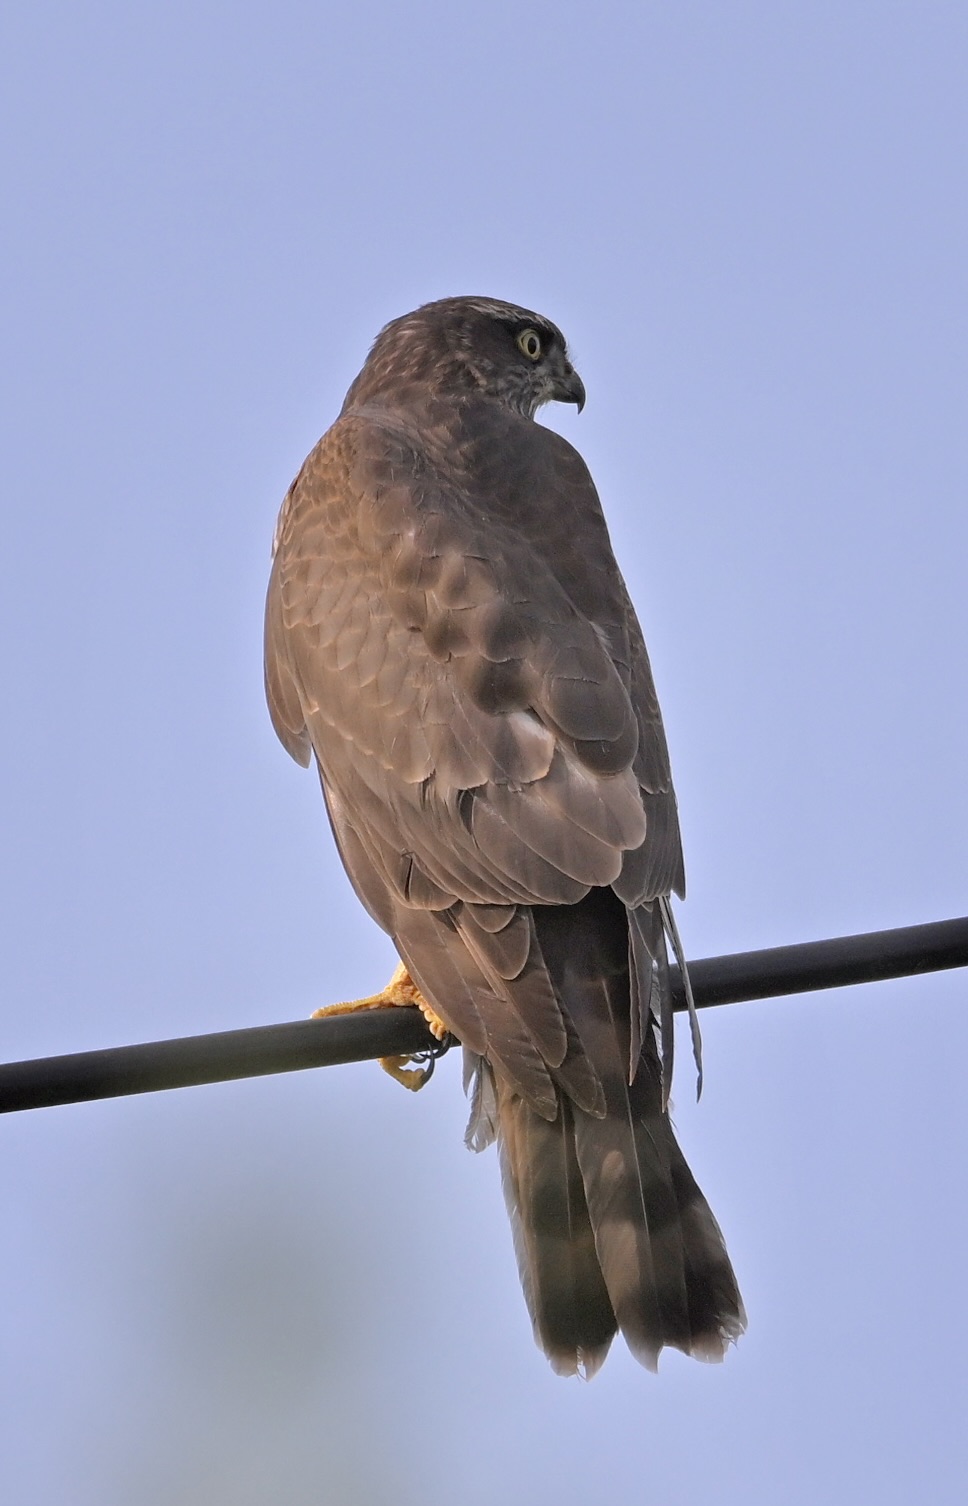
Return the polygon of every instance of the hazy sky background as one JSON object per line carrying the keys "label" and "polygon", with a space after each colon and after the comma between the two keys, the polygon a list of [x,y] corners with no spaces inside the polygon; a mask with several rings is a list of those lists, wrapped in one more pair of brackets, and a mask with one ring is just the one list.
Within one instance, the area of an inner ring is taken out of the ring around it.
{"label": "hazy sky background", "polygon": [[[276,744],[261,697],[261,609],[276,506],[386,320],[431,297],[481,292],[534,306],[563,326],[590,396],[585,412],[548,415],[588,458],[652,652],[676,772],[691,889],[680,923],[693,956],[943,918],[968,911],[965,656],[968,447],[968,10],[963,3],[442,3],[50,3],[10,4],[0,29],[3,445],[2,1056],[16,1058],[280,1020],[382,985],[393,959],[341,876],[316,785]],[[705,1018],[707,1089],[697,1110],[686,1071],[676,1091],[681,1139],[728,1237],[750,1314],[750,1332],[721,1368],[666,1355],[656,1379],[618,1347],[593,1385],[557,1380],[532,1345],[493,1157],[466,1154],[457,1057],[414,1099],[370,1065],[26,1114],[2,1121],[0,1458],[8,1499],[40,1506],[480,1506],[632,1500],[664,1506],[961,1503],[965,1474],[964,973],[718,1010]]]}

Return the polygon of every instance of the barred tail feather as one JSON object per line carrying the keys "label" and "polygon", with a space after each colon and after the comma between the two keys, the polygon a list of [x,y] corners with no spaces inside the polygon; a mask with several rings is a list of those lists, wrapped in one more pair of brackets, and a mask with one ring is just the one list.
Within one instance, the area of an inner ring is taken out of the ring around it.
{"label": "barred tail feather", "polygon": [[493,1081],[503,1177],[520,1271],[537,1339],[559,1373],[594,1374],[619,1328],[637,1359],[654,1370],[662,1347],[672,1346],[703,1360],[719,1360],[745,1327],[743,1306],[719,1228],[678,1147],[664,1105],[662,1073],[653,1028],[643,1029],[637,1069],[630,1085],[629,1057],[633,1018],[640,1017],[633,967],[631,992],[626,910],[608,891],[594,891],[579,905],[534,910],[538,936],[555,987],[604,1090],[606,1112],[600,1116],[578,1107],[560,1087],[559,1111],[553,1122],[539,1115],[498,1072]]}
{"label": "barred tail feather", "polygon": [[618,1326],[599,1262],[577,1157],[570,1105],[562,1101],[557,1119],[550,1123],[534,1112],[515,1090],[498,1085],[499,1140],[502,1178],[520,1274],[537,1341],[558,1374],[580,1374],[589,1380],[602,1365]]}

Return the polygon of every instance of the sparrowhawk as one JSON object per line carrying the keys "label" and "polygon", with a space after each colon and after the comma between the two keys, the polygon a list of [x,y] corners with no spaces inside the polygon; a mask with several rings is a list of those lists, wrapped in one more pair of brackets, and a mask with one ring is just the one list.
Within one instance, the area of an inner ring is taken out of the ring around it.
{"label": "sparrowhawk", "polygon": [[672,1054],[672,1003],[666,936],[676,939],[668,897],[685,889],[679,830],[665,737],[642,633],[613,553],[596,489],[577,450],[533,419],[545,401],[584,404],[584,391],[557,326],[531,311],[492,299],[461,296],[434,302],[391,322],[379,335],[333,426],[306,459],[279,516],[266,617],[266,686],[273,724],[286,749],[304,766],[315,758],[338,851],[361,902],[396,944],[408,988],[463,1045],[473,1106],[467,1140],[476,1150],[497,1139],[519,1270],[537,1339],[558,1373],[594,1374],[619,1329],[637,1358],[653,1369],[663,1345],[717,1360],[746,1325],[743,1307],[720,1230],[672,1134],[667,1103]]}

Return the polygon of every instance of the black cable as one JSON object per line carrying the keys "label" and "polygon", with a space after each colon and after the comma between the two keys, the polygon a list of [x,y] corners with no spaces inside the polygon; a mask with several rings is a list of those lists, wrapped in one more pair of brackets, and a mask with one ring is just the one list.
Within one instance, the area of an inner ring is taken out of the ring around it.
{"label": "black cable", "polygon": [[[392,1008],[300,1021],[0,1065],[0,1113],[338,1064],[392,1055],[412,1055],[439,1051],[418,1010]],[[917,926],[697,960],[688,966],[698,1008],[968,966],[968,917]],[[685,1008],[677,971],[673,969],[677,1010]]]}

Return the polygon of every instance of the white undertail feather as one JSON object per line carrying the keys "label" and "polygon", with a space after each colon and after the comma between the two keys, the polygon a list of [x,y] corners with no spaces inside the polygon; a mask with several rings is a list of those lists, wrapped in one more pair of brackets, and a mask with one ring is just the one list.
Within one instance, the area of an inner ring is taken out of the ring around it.
{"label": "white undertail feather", "polygon": [[[671,941],[682,979],[689,1019],[691,1039],[697,1074],[697,1102],[701,1096],[703,1083],[702,1042],[698,1016],[683,948],[669,896],[660,896],[659,903],[664,927]],[[668,1086],[664,1084],[665,1094],[664,1108],[668,1102]]]}

